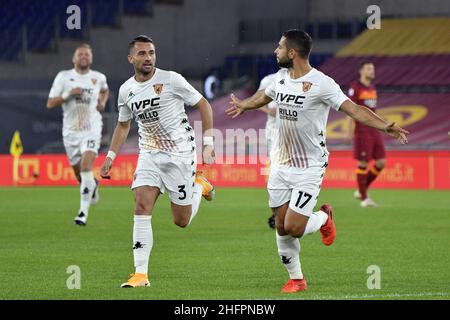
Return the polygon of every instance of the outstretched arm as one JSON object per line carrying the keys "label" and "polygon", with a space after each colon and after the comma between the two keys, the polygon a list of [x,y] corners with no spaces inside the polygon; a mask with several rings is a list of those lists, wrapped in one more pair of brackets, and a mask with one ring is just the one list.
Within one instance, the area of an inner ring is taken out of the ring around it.
{"label": "outstretched arm", "polygon": [[270,116],[273,117],[275,117],[277,112],[277,109],[275,108],[270,108],[266,105],[264,106],[259,108],[258,110],[265,113]]}
{"label": "outstretched arm", "polygon": [[234,94],[231,94],[230,108],[226,109],[226,114],[234,118],[238,116],[248,110],[256,109],[268,104],[272,101],[272,98],[266,95],[264,89],[256,92],[253,96],[243,100],[241,100],[235,97]]}
{"label": "outstretched arm", "polygon": [[350,100],[346,100],[341,104],[340,109],[342,111],[352,118],[366,125],[377,129],[384,132],[393,137],[397,139],[400,143],[404,144],[408,143],[406,136],[409,132],[398,126],[393,122],[389,123],[385,120],[369,109],[365,107],[356,105],[355,103]]}
{"label": "outstretched arm", "polygon": [[118,122],[114,131],[109,151],[107,156],[105,159],[100,172],[101,177],[105,179],[110,179],[110,169],[111,171],[113,161],[119,152],[121,147],[125,141],[129,133],[131,120],[124,122]]}

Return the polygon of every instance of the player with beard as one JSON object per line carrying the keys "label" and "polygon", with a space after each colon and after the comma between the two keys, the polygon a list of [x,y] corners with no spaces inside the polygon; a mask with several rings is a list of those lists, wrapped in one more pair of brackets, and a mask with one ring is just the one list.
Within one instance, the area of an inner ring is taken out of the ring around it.
{"label": "player with beard", "polygon": [[[351,124],[350,128],[352,128],[354,123],[354,135],[353,139],[354,157],[358,162],[358,167],[356,172],[358,189],[354,194],[355,198],[361,199],[360,203],[361,207],[374,207],[378,205],[372,199],[368,197],[368,190],[370,185],[378,176],[385,166],[386,162],[385,150],[383,138],[378,130],[360,123],[351,120]],[[369,61],[362,61],[359,66],[360,80],[352,84],[348,92],[348,96],[357,104],[376,112],[377,96],[377,92],[373,81],[375,78],[375,68],[373,63]],[[374,159],[374,165],[369,169],[369,163]]]}
{"label": "player with beard", "polygon": [[119,115],[117,125],[113,135],[109,151],[101,169],[101,177],[109,179],[113,162],[129,133],[132,117],[137,122],[139,139],[139,155],[132,186],[135,201],[133,235],[133,249],[135,273],[120,287],[127,288],[141,287],[150,285],[148,277],[149,258],[153,245],[153,236],[151,220],[154,206],[159,195],[167,191],[171,202],[171,207],[174,223],[181,228],[187,227],[197,214],[202,196],[209,201],[213,199],[215,191],[213,187],[196,167],[195,137],[193,128],[189,124],[185,109],[185,104],[197,107],[201,116],[203,132],[203,163],[210,164],[214,161],[213,139],[211,132],[213,122],[212,109],[208,101],[179,74],[172,71],[166,71],[155,67],[156,59],[155,47],[151,38],[141,34],[130,42],[128,60],[133,65],[135,74],[119,88],[118,103]]}
{"label": "player with beard", "polygon": [[325,143],[327,118],[331,108],[341,111],[358,121],[384,132],[396,138],[402,143],[407,143],[406,135],[408,132],[393,123],[387,122],[367,108],[358,106],[344,94],[334,80],[309,65],[309,57],[312,46],[312,39],[306,32],[298,30],[289,30],[283,33],[275,52],[280,69],[271,85],[243,101],[231,95],[230,107],[225,113],[234,118],[249,110],[259,108],[275,100],[278,108],[279,132],[274,143],[271,168],[268,182],[269,204],[275,215],[276,231],[276,241],[279,255],[289,274],[290,278],[281,291],[289,294],[307,289],[307,283],[301,270],[299,238],[320,231],[323,243],[328,246],[335,241],[336,231],[331,204],[323,204],[318,211],[314,211],[321,187],[329,154]]}
{"label": "player with beard", "polygon": [[72,60],[74,65],[73,69],[59,72],[53,82],[47,103],[47,108],[51,109],[61,106],[63,111],[63,128],[62,132],[64,146],[70,163],[73,169],[75,176],[80,183],[80,208],[74,221],[77,225],[86,226],[90,204],[97,204],[99,200],[98,180],[94,178],[92,168],[101,143],[102,125],[102,117],[100,112],[104,111],[109,92],[105,74],[89,69],[93,62],[92,48],[87,44],[82,44],[76,48]]}

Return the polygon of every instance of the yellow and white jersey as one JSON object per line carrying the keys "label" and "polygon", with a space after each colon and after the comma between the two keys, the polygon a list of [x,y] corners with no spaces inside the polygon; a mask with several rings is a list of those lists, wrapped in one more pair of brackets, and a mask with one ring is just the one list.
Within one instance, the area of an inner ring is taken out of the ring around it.
{"label": "yellow and white jersey", "polygon": [[348,99],[334,80],[314,68],[305,75],[296,79],[291,79],[288,69],[280,69],[270,86],[266,88],[265,93],[276,102],[278,107],[277,120],[279,131],[271,151],[271,159],[275,165],[291,167],[306,168],[313,166],[327,166],[329,152],[327,151],[325,139],[326,135],[326,125],[330,108],[338,110],[343,102]]}
{"label": "yellow and white jersey", "polygon": [[85,74],[80,74],[73,69],[60,71],[57,75],[54,80],[49,94],[49,98],[59,97],[77,87],[83,88],[81,96],[70,98],[62,104],[63,116],[63,135],[66,136],[72,132],[93,131],[101,131],[102,125],[102,117],[100,113],[97,109],[99,92],[108,89],[107,81],[105,75],[99,72],[92,70]]}
{"label": "yellow and white jersey", "polygon": [[123,122],[128,121],[134,117],[138,125],[139,143],[140,152],[162,151],[176,156],[191,157],[195,154],[195,137],[193,128],[189,124],[184,105],[195,105],[201,100],[202,95],[187,82],[185,78],[176,72],[162,70],[157,68],[152,78],[144,82],[137,82],[133,76],[120,87],[118,99],[119,116],[118,121]]}

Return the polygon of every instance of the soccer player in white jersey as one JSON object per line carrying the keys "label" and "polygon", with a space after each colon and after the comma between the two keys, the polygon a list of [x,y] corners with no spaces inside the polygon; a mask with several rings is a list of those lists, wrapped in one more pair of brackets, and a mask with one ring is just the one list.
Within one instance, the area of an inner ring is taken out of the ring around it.
{"label": "soccer player in white jersey", "polygon": [[317,201],[329,155],[325,141],[327,120],[330,108],[344,112],[355,120],[384,132],[396,138],[402,143],[407,143],[406,135],[407,131],[392,123],[387,122],[368,109],[360,107],[347,98],[335,81],[309,65],[309,56],[312,46],[312,40],[306,32],[297,29],[284,32],[275,51],[278,64],[282,69],[276,75],[275,81],[263,91],[259,91],[248,99],[239,100],[232,94],[230,105],[226,112],[233,118],[248,110],[258,108],[275,100],[278,106],[279,133],[272,152],[272,164],[268,182],[269,204],[275,214],[276,226],[276,241],[279,255],[289,274],[290,280],[281,288],[284,293],[292,293],[307,289],[307,283],[302,273],[299,255],[300,243],[298,238],[320,230],[323,243],[328,246],[334,242],[336,234],[331,205],[323,204],[318,211],[314,212],[314,207]]}
{"label": "soccer player in white jersey", "polygon": [[[270,159],[270,153],[273,145],[273,141],[278,132],[277,127],[276,119],[277,107],[276,102],[273,101],[268,104],[258,109],[259,110],[267,114],[267,119],[265,127],[265,135],[267,147],[269,157]],[[274,81],[276,74],[269,74],[264,77],[260,82],[259,87],[257,91],[264,90]],[[273,213],[268,219],[268,224],[271,229],[275,228],[275,217]]]}
{"label": "soccer player in white jersey", "polygon": [[76,48],[72,60],[74,65],[73,69],[59,72],[54,80],[47,103],[47,108],[52,109],[62,105],[63,113],[63,142],[70,163],[77,179],[80,183],[80,208],[74,222],[79,225],[86,226],[90,204],[97,204],[99,200],[98,180],[94,178],[92,168],[101,143],[102,125],[102,118],[101,113],[105,108],[109,92],[106,78],[104,74],[90,69],[93,59],[91,47],[87,44],[82,44]]}
{"label": "soccer player in white jersey", "polygon": [[167,190],[170,199],[174,223],[183,228],[189,225],[198,211],[202,195],[208,200],[213,200],[214,188],[200,172],[196,172],[196,156],[194,131],[190,125],[184,108],[185,104],[197,107],[200,112],[203,130],[203,163],[210,164],[214,161],[213,139],[211,131],[213,123],[212,108],[205,98],[178,73],[159,69],[155,67],[156,58],[155,47],[152,40],[148,36],[140,35],[130,42],[128,60],[134,67],[135,75],[126,81],[119,89],[118,104],[119,114],[118,121],[107,156],[101,170],[101,176],[107,179],[115,158],[128,135],[132,117],[137,122],[139,138],[139,157],[132,185],[135,201],[133,239],[133,248],[135,272],[127,282],[123,283],[121,287],[132,287],[149,286],[148,265],[153,242],[151,219],[154,205],[159,195]]}

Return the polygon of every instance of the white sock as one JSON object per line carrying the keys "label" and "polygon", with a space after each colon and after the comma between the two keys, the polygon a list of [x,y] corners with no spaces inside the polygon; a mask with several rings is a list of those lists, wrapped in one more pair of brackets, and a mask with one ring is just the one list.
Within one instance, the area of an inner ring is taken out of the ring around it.
{"label": "white sock", "polygon": [[328,216],[325,212],[321,211],[317,211],[317,212],[312,213],[308,221],[303,235],[306,235],[311,234],[317,231],[324,225],[328,218]]}
{"label": "white sock", "polygon": [[301,270],[300,255],[300,243],[298,238],[295,238],[289,235],[281,236],[276,232],[276,241],[278,249],[278,253],[280,257],[282,262],[286,268],[288,272],[291,279],[303,279],[303,275]]}
{"label": "white sock", "polygon": [[79,212],[84,212],[87,216],[92,196],[96,186],[95,180],[92,171],[86,171],[84,172],[80,172],[81,181],[80,186],[80,208]]}
{"label": "white sock", "polygon": [[192,200],[192,211],[190,219],[188,224],[189,226],[196,215],[198,211],[200,204],[202,196],[203,186],[200,184],[195,183],[194,188]]}
{"label": "white sock", "polygon": [[148,272],[149,259],[151,251],[153,244],[153,236],[151,222],[152,215],[134,215],[133,242],[133,250],[135,271],[136,273],[147,274]]}

